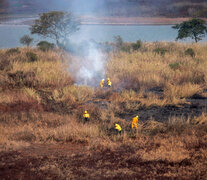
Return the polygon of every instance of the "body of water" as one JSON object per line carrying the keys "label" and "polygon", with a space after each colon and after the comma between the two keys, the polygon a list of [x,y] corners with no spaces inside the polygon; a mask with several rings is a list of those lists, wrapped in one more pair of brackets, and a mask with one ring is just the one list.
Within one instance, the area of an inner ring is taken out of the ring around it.
{"label": "body of water", "polygon": [[[109,42],[114,40],[114,36],[120,35],[124,41],[129,42],[134,42],[137,40],[147,41],[151,42],[158,41],[175,41],[177,34],[177,30],[172,29],[172,25],[135,25],[131,26],[125,25],[81,25],[80,30],[71,36],[70,39],[75,42],[80,42],[84,40],[89,40],[93,39],[97,42],[104,42],[109,41]],[[19,41],[22,36],[26,34],[30,34],[29,26],[25,25],[18,25],[4,24],[0,24],[0,48],[9,48],[22,46]],[[41,37],[36,35],[31,35],[34,39],[33,45],[37,44],[38,41],[45,40]],[[192,42],[190,39],[183,42]],[[206,37],[203,41],[207,41]],[[45,39],[48,40],[50,39]]]}
{"label": "body of water", "polygon": [[153,41],[174,41],[176,37],[177,33],[177,31],[173,29],[171,25],[82,25],[80,31],[75,34],[73,38],[77,40],[88,39],[93,39],[99,42],[109,41],[113,41],[114,37],[115,36],[120,35],[123,39],[125,41],[130,42],[134,42],[137,40],[148,41],[152,42]]}

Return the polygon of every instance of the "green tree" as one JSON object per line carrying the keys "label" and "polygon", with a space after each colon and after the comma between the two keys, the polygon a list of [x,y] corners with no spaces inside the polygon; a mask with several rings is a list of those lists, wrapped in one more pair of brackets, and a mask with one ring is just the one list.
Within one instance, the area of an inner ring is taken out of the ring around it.
{"label": "green tree", "polygon": [[173,27],[174,29],[178,29],[178,35],[176,39],[176,40],[181,39],[187,38],[189,37],[195,40],[195,42],[197,42],[203,38],[207,33],[207,27],[204,20],[200,19],[197,19],[195,18],[188,21],[185,21],[181,23],[174,26]]}
{"label": "green tree", "polygon": [[51,11],[53,12],[44,13],[39,15],[39,19],[36,20],[34,26],[33,24],[30,28],[32,34],[36,34],[41,35],[44,37],[48,37],[55,40],[57,45],[57,46],[61,47],[67,40],[70,35],[80,29],[79,28],[80,23],[78,19],[74,17],[71,13],[59,11]]}
{"label": "green tree", "polygon": [[33,39],[34,38],[32,38],[28,35],[24,35],[24,36],[20,38],[20,43],[24,45],[30,46],[31,42],[32,44]]}

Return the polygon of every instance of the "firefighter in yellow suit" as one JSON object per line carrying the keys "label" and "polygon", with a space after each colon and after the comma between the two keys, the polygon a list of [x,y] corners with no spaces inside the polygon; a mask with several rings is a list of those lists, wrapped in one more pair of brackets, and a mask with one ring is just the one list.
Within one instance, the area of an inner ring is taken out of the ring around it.
{"label": "firefighter in yellow suit", "polygon": [[122,129],[120,125],[116,123],[115,124],[115,129],[117,130],[118,134],[121,134]]}
{"label": "firefighter in yellow suit", "polygon": [[108,87],[111,87],[112,85],[112,81],[111,83],[110,78],[107,78],[107,83]]}
{"label": "firefighter in yellow suit", "polygon": [[88,112],[86,110],[83,115],[83,116],[85,120],[85,122],[88,122],[90,118],[90,116]]}
{"label": "firefighter in yellow suit", "polygon": [[133,128],[131,129],[136,128],[137,129],[138,120],[138,116],[134,117],[133,116],[131,127]]}
{"label": "firefighter in yellow suit", "polygon": [[104,80],[103,78],[100,82],[100,86],[102,89],[104,84]]}

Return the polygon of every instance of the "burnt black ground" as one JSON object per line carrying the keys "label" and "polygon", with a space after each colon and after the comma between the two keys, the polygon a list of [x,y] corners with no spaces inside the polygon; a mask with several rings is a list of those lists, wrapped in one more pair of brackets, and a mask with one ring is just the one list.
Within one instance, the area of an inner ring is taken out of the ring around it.
{"label": "burnt black ground", "polygon": [[128,118],[133,116],[137,114],[138,115],[139,115],[140,120],[145,121],[152,119],[153,119],[160,122],[165,122],[171,117],[176,117],[185,119],[189,118],[196,117],[200,116],[202,113],[207,111],[207,100],[205,100],[191,99],[190,101],[189,99],[189,104],[185,103],[186,104],[181,104],[176,106],[174,105],[169,105],[161,107],[159,106],[142,107],[135,111],[127,113],[127,112],[123,114],[119,114],[120,117],[128,119]]}

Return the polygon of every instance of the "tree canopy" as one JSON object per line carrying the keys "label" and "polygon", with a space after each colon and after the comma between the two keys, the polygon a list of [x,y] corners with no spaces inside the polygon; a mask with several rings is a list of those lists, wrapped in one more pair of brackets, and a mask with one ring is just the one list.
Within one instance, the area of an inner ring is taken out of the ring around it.
{"label": "tree canopy", "polygon": [[178,35],[176,39],[176,40],[180,39],[184,39],[189,37],[195,40],[195,42],[202,40],[202,39],[207,33],[207,27],[204,20],[200,19],[197,19],[195,18],[188,21],[185,21],[181,23],[174,26],[173,27],[174,29],[178,29]]}
{"label": "tree canopy", "polygon": [[32,38],[28,35],[24,35],[24,36],[20,38],[20,43],[24,45],[30,46],[31,42],[32,44],[33,39],[34,38]]}
{"label": "tree canopy", "polygon": [[30,27],[31,33],[33,34],[37,34],[41,35],[45,37],[48,37],[55,40],[57,45],[60,47],[62,45],[66,42],[72,33],[73,33],[80,29],[79,28],[80,23],[78,19],[74,17],[71,13],[59,11],[51,11],[53,12],[44,13],[39,15],[39,19],[35,20],[35,24]]}

